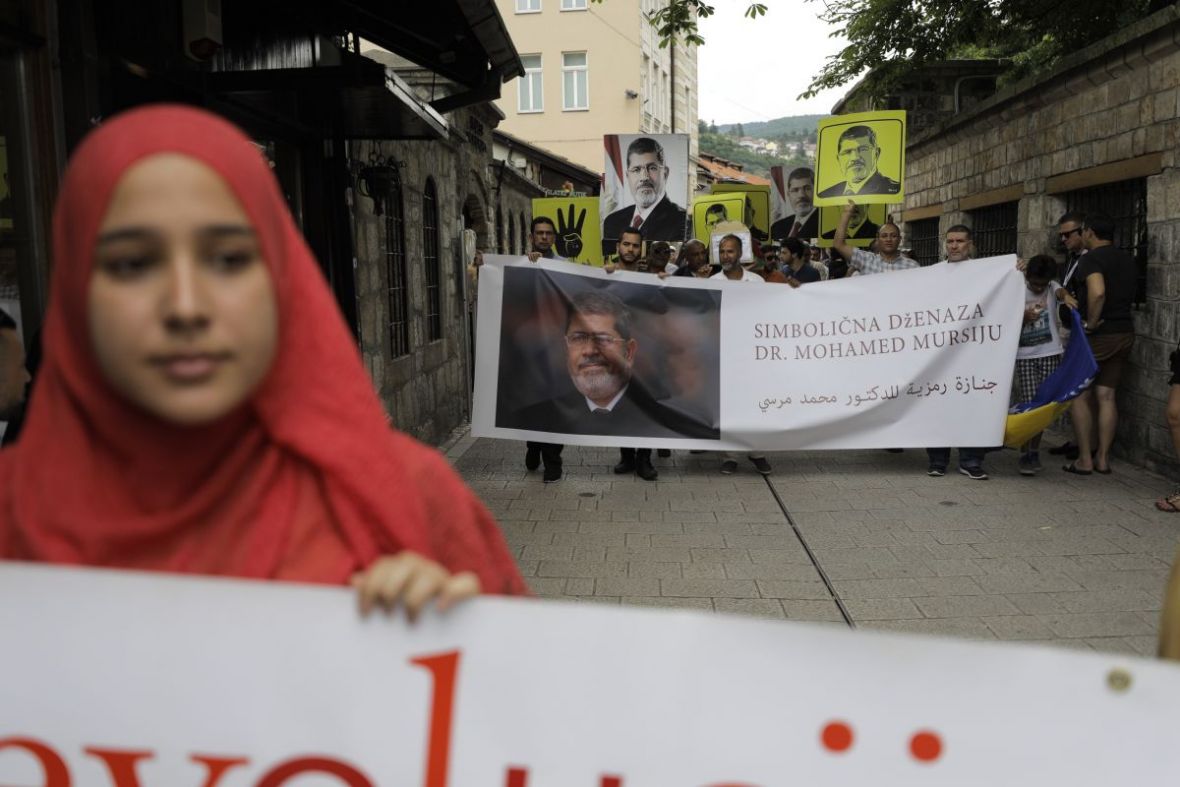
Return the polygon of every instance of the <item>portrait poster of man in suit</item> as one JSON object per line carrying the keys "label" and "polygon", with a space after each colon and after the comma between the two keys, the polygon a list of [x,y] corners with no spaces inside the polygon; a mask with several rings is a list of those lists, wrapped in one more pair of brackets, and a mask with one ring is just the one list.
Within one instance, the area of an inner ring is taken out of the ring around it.
{"label": "portrait poster of man in suit", "polygon": [[807,243],[819,236],[819,210],[815,206],[815,173],[812,167],[799,167],[788,170],[781,166],[775,166],[770,169],[773,212],[770,234],[773,240],[781,241],[793,236]]}
{"label": "portrait poster of man in suit", "polygon": [[[857,203],[851,216],[846,239],[848,244],[852,246],[866,248],[873,242],[881,225],[887,222],[887,206],[883,204],[866,205]],[[823,249],[832,247],[836,230],[843,208],[829,207],[820,209],[820,234],[815,244]]]}
{"label": "portrait poster of man in suit", "polygon": [[617,437],[683,438],[713,440],[720,439],[720,291],[708,289],[637,284],[616,273],[607,281],[558,272],[537,266],[505,267],[495,427],[556,434]]}
{"label": "portrait poster of man in suit", "polygon": [[688,232],[686,207],[689,203],[688,182],[688,136],[680,134],[646,135],[620,135],[604,136],[605,159],[604,180],[601,198],[603,255],[613,254],[622,229],[638,228],[646,241],[684,241]]}
{"label": "portrait poster of man in suit", "polygon": [[833,116],[819,121],[817,154],[818,168],[816,206],[843,206],[850,199],[858,203],[875,204],[899,203],[904,200],[905,111],[890,111]]}
{"label": "portrait poster of man in suit", "polygon": [[743,194],[737,193],[700,195],[693,199],[693,236],[708,245],[719,224],[727,222],[741,222],[745,209],[745,199]]}
{"label": "portrait poster of man in suit", "polygon": [[763,242],[770,238],[771,223],[770,218],[770,185],[736,183],[714,183],[710,189],[713,195],[736,193],[743,194],[747,200],[742,214],[730,217],[735,220],[742,221],[750,231],[752,236]]}
{"label": "portrait poster of man in suit", "polygon": [[556,237],[553,246],[554,252],[560,257],[572,262],[602,266],[604,261],[601,252],[599,210],[599,197],[546,197],[532,199],[532,216],[550,216],[555,222]]}

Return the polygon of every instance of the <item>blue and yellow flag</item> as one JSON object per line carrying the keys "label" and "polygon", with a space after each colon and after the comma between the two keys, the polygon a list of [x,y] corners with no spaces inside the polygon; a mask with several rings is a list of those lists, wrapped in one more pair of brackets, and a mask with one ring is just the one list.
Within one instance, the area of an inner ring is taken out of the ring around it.
{"label": "blue and yellow flag", "polygon": [[1047,427],[1062,412],[1068,407],[1069,402],[1083,392],[1092,382],[1099,369],[1086,339],[1081,319],[1076,310],[1071,310],[1072,326],[1072,338],[1067,347],[1059,367],[1039,385],[1032,400],[1011,406],[1007,417],[1004,440],[1005,445],[1018,448]]}

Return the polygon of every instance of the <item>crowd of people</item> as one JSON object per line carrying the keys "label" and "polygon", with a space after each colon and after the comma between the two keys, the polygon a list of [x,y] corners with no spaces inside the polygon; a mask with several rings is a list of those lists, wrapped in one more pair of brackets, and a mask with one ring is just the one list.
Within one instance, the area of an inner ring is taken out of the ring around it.
{"label": "crowd of people", "polygon": [[[1024,312],[1011,396],[1013,404],[1032,401],[1039,386],[1059,367],[1067,341],[1087,341],[1100,369],[1093,385],[1074,400],[1070,415],[1076,439],[1049,451],[1066,459],[1062,471],[1079,476],[1110,473],[1109,456],[1117,422],[1115,392],[1134,340],[1131,312],[1138,272],[1130,256],[1114,246],[1114,224],[1108,217],[1070,212],[1060,218],[1057,231],[1068,256],[1063,266],[1048,252],[1018,262],[1026,281]],[[902,247],[902,232],[891,220],[880,225],[868,247],[851,244],[848,227],[858,221],[862,206],[847,202],[832,238],[831,254],[796,235],[809,219],[777,224],[788,236],[755,245],[752,255],[739,234],[727,233],[716,243],[717,259],[712,261],[708,245],[695,238],[676,245],[661,241],[646,243],[641,228],[625,228],[603,269],[653,273],[661,277],[686,276],[758,283],[780,283],[795,288],[849,276],[873,275],[921,267]],[[544,480],[549,484],[562,479],[561,444],[529,442],[524,465],[531,471],[544,465]],[[975,258],[972,228],[959,223],[945,231],[943,263],[958,264]],[[555,226],[548,217],[537,216],[531,224],[529,260],[561,259],[554,250]],[[615,472],[654,481],[659,474],[651,460],[651,450],[622,447]],[[988,480],[983,461],[994,446],[958,447],[958,473],[974,480]],[[1032,477],[1042,471],[1040,434],[1020,446],[1017,467],[1019,474]],[[928,447],[928,476],[944,477],[951,463],[952,447]],[[1168,408],[1168,421],[1180,450],[1180,371],[1178,367]],[[1064,309],[1080,309],[1086,335],[1071,338],[1070,319]],[[720,472],[736,473],[739,456],[730,452],[721,453]],[[765,455],[750,452],[746,457],[761,474],[773,472]],[[1180,490],[1156,503],[1161,510],[1180,512]],[[1176,354],[1173,365],[1180,367],[1180,352]]]}

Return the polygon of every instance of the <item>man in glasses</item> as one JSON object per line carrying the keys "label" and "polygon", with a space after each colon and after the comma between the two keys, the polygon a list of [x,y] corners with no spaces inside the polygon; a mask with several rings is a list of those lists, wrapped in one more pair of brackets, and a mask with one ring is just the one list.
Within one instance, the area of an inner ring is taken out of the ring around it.
{"label": "man in glasses", "polygon": [[[1086,220],[1085,214],[1077,211],[1069,211],[1060,218],[1058,224],[1058,238],[1066,253],[1066,261],[1059,280],[1064,288],[1077,300],[1082,295],[1081,278],[1077,274],[1079,264],[1087,251],[1083,237],[1083,230]],[[1048,450],[1049,454],[1064,456],[1068,459],[1077,459],[1079,455],[1078,445],[1071,440],[1061,445]],[[1063,340],[1069,341],[1068,322],[1064,331]]]}
{"label": "man in glasses", "polygon": [[641,229],[647,240],[683,241],[686,233],[686,210],[670,200],[666,193],[667,182],[670,170],[665,161],[664,150],[657,140],[649,137],[638,137],[629,144],[624,161],[624,178],[634,203],[609,214],[604,221],[602,234],[605,253],[612,253],[616,242],[626,228]]}
{"label": "man in glasses", "polygon": [[578,292],[570,299],[563,340],[567,370],[573,390],[512,412],[504,427],[573,434],[717,439],[720,431],[705,418],[694,418],[681,408],[668,407],[661,402],[662,395],[634,377],[634,364],[641,349],[640,338],[634,334],[632,313],[617,296],[602,289]]}
{"label": "man in glasses", "polygon": [[846,180],[823,190],[819,196],[828,197],[864,194],[897,194],[900,190],[900,183],[882,174],[878,169],[881,152],[874,130],[870,126],[856,125],[847,129],[840,135],[837,145],[837,158]]}

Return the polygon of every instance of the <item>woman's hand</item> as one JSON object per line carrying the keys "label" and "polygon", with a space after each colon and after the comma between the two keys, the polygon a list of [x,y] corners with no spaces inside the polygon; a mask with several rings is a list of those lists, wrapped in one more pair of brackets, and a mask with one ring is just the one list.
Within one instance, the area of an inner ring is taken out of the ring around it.
{"label": "woman's hand", "polygon": [[481,589],[478,577],[472,572],[451,573],[440,564],[414,552],[404,551],[396,555],[378,558],[368,568],[352,577],[351,584],[357,591],[361,616],[368,615],[376,606],[390,613],[399,606],[404,607],[411,622],[415,621],[422,610],[430,601],[435,600],[437,610],[442,613],[459,601],[478,595]]}

